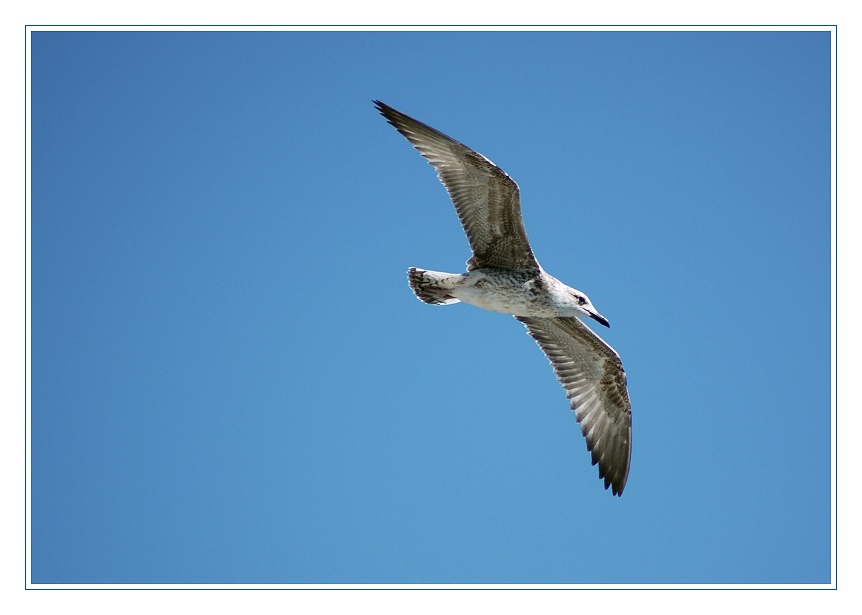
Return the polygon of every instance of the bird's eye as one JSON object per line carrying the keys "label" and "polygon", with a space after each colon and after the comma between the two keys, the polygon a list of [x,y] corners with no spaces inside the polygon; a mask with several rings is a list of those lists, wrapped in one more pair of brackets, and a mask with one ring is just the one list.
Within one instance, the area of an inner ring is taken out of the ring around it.
{"label": "bird's eye", "polygon": [[585,298],[583,297],[578,297],[578,301],[579,305],[584,305],[586,302]]}

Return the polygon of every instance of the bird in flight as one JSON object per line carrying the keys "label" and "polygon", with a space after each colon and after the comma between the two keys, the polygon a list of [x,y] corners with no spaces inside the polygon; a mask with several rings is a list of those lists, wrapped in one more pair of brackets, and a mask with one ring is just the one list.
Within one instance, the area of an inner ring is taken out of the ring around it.
{"label": "bird in flight", "polygon": [[463,302],[488,310],[512,315],[523,324],[548,358],[569,400],[605,487],[620,496],[627,481],[631,457],[631,406],[627,390],[625,373],[619,355],[578,318],[588,317],[607,327],[609,323],[596,309],[584,293],[569,287],[544,271],[535,258],[528,241],[521,214],[518,185],[505,172],[485,157],[455,140],[379,101],[373,101],[379,111],[435,168],[455,207],[473,253],[463,274],[448,273],[412,268],[408,272],[409,283],[418,298],[427,304],[442,305]]}

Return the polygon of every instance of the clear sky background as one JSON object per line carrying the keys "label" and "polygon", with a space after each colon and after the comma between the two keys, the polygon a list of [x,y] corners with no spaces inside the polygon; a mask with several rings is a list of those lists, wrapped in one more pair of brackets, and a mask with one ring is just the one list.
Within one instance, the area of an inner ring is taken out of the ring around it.
{"label": "clear sky background", "polygon": [[[827,32],[303,33],[32,33],[32,581],[36,583],[828,583],[830,579],[830,38]],[[470,251],[452,207],[430,166],[373,109],[375,97],[484,153],[519,182],[527,231],[539,261],[552,275],[585,292],[613,327],[599,332],[624,359],[633,407],[633,467],[622,499],[604,490],[561,388],[539,348],[513,318],[462,305],[434,307],[419,303],[406,284],[408,266],[461,272]]]}

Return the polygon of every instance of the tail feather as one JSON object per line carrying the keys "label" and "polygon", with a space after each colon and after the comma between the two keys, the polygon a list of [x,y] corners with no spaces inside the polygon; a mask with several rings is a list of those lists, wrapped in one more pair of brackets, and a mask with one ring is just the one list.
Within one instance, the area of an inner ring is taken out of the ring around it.
{"label": "tail feather", "polygon": [[423,302],[434,305],[445,305],[459,302],[460,301],[448,293],[453,289],[451,283],[446,283],[446,279],[451,279],[453,275],[414,268],[410,268],[408,272],[409,283],[416,296]]}

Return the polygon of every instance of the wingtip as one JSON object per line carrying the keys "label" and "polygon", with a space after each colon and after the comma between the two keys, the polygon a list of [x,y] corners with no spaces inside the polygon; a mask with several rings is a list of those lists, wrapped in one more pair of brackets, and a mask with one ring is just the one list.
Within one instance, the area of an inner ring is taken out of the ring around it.
{"label": "wingtip", "polygon": [[384,118],[388,123],[400,131],[399,124],[399,120],[403,121],[402,117],[404,114],[379,100],[373,100],[376,109]]}
{"label": "wingtip", "polygon": [[605,485],[605,490],[611,490],[613,496],[621,497],[625,485],[618,486],[616,483],[607,482]]}
{"label": "wingtip", "polygon": [[627,480],[627,476],[624,476],[621,480],[617,480],[612,482],[612,491],[613,495],[620,497],[622,494],[626,485]]}
{"label": "wingtip", "polygon": [[386,117],[394,111],[396,111],[393,108],[379,100],[375,99],[372,101],[378,111],[379,112]]}
{"label": "wingtip", "polygon": [[[612,495],[620,497],[622,494],[626,485],[628,472],[626,471],[622,477],[616,476],[612,477],[610,472],[600,464],[599,469],[599,478],[604,480],[604,486],[605,490],[611,489]],[[595,460],[592,465],[596,465]]]}

